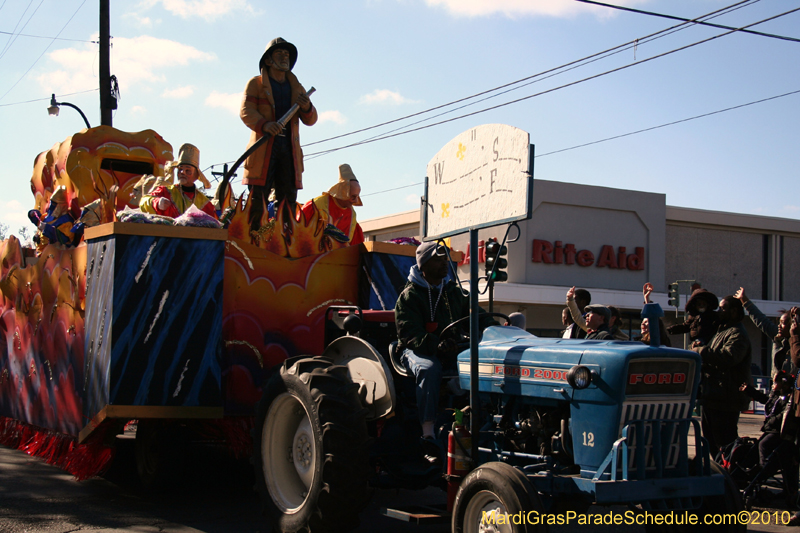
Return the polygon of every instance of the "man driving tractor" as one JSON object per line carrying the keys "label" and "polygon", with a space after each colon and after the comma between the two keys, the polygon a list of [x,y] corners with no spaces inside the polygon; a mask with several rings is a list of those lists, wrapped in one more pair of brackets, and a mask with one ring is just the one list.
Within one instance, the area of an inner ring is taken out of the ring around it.
{"label": "man driving tractor", "polygon": [[[460,319],[470,315],[469,294],[461,290],[453,280],[448,278],[448,262],[447,247],[434,242],[420,244],[416,252],[416,264],[411,267],[407,282],[396,303],[395,311],[398,334],[398,349],[402,355],[400,359],[414,376],[416,383],[416,398],[422,430],[423,448],[427,460],[434,464],[439,461],[438,448],[435,444],[434,426],[437,416],[443,364],[453,364],[460,349],[456,339],[449,336],[442,338],[442,333],[447,326]],[[499,324],[488,315],[479,317],[481,330],[489,326]]]}

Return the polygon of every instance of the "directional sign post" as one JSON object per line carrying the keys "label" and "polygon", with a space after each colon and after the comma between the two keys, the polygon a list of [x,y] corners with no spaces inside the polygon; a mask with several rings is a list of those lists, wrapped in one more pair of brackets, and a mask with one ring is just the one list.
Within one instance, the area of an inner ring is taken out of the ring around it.
{"label": "directional sign post", "polygon": [[428,164],[425,188],[425,201],[423,218],[423,240],[432,240],[462,233],[472,229],[480,229],[530,218],[532,201],[532,150],[527,132],[507,125],[490,124],[476,127],[460,134],[441,149]]}
{"label": "directional sign post", "polygon": [[480,423],[478,409],[478,340],[479,334],[478,307],[478,230],[531,218],[533,186],[533,146],[529,144],[528,132],[507,125],[490,124],[477,127],[462,133],[445,145],[428,164],[423,202],[422,231],[423,241],[435,240],[469,231],[470,237],[470,392],[472,447],[473,464],[477,466]]}

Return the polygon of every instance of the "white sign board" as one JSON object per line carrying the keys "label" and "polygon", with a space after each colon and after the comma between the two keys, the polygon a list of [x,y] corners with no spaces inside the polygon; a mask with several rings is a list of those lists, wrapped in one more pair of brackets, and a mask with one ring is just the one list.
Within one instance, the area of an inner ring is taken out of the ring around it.
{"label": "white sign board", "polygon": [[532,148],[529,143],[529,133],[509,125],[489,124],[471,129],[460,134],[443,147],[428,164],[422,220],[423,224],[423,240],[432,240],[462,233],[470,229],[478,229],[530,218],[532,191]]}

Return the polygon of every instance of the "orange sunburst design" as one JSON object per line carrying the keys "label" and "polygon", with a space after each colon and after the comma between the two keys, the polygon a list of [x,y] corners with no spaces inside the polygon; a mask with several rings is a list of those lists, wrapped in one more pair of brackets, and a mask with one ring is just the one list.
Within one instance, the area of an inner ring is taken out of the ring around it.
{"label": "orange sunburst design", "polygon": [[258,391],[266,371],[289,356],[307,354],[320,354],[324,347],[324,331],[325,313],[330,305],[355,305],[358,295],[358,268],[360,257],[359,247],[349,247],[322,254],[295,259],[285,258],[239,239],[230,239],[226,248],[224,281],[223,334],[227,346],[226,402],[240,411],[252,408],[251,399],[260,395]]}
{"label": "orange sunburst design", "polygon": [[264,208],[259,231],[251,232],[249,223],[251,204],[241,197],[236,204],[234,213],[228,228],[229,236],[238,240],[248,242],[259,248],[287,258],[300,258],[328,252],[334,250],[348,247],[348,243],[342,243],[324,233],[326,223],[321,218],[317,207],[313,204],[313,213],[308,219],[298,207],[293,217],[285,207],[285,199],[277,206],[275,218],[269,220],[266,207]]}

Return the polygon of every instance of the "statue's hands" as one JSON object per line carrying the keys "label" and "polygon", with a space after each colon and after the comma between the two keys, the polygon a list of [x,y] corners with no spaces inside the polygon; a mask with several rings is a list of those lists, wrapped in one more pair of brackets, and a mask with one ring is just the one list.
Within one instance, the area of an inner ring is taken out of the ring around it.
{"label": "statue's hands", "polygon": [[301,111],[305,113],[309,112],[312,108],[310,99],[307,94],[303,93],[299,94],[296,102],[299,106]]}
{"label": "statue's hands", "polygon": [[272,135],[273,137],[282,134],[282,127],[276,122],[268,122],[262,127],[262,131],[266,134]]}
{"label": "statue's hands", "polygon": [[165,198],[159,198],[157,203],[157,207],[159,211],[165,211],[169,209],[170,205],[172,205],[171,201]]}

